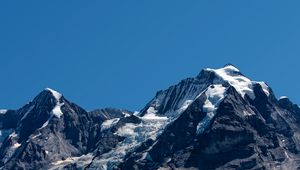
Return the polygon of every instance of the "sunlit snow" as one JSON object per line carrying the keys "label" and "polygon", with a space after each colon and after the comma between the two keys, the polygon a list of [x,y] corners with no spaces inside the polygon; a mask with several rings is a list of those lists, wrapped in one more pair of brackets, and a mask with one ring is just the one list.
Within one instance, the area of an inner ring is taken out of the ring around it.
{"label": "sunlit snow", "polygon": [[4,114],[9,110],[4,109],[0,109],[0,114]]}
{"label": "sunlit snow", "polygon": [[61,103],[60,100],[62,96],[63,95],[58,92],[52,89],[48,88],[44,89],[50,91],[55,98],[57,103],[56,104],[56,105],[53,109],[51,113],[57,117],[60,118],[63,114],[63,112],[61,110],[61,106],[65,105],[63,104],[65,103]]}
{"label": "sunlit snow", "polygon": [[120,119],[118,118],[114,118],[116,119],[112,119],[104,121],[101,125],[101,131],[103,131],[109,129],[115,125],[117,124]]}
{"label": "sunlit snow", "polygon": [[289,97],[286,96],[282,96],[278,99],[285,99]]}
{"label": "sunlit snow", "polygon": [[209,69],[211,68],[206,69],[206,70],[215,72],[220,78],[226,81],[238,91],[242,96],[243,97],[245,97],[246,94],[252,99],[256,98],[253,90],[253,85],[258,83],[259,84],[261,85],[265,93],[269,96],[270,93],[269,90],[268,86],[263,82],[258,82],[252,81],[243,75],[242,75],[238,69],[231,65],[228,65],[224,67],[219,69]]}
{"label": "sunlit snow", "polygon": [[226,90],[226,88],[221,85],[213,85],[215,86],[210,86],[205,93],[205,94],[207,97],[207,98],[203,106],[203,111],[206,112],[207,115],[203,118],[203,120],[198,123],[197,128],[197,134],[199,134],[203,132],[207,127],[216,113],[218,106],[224,97],[224,94]]}

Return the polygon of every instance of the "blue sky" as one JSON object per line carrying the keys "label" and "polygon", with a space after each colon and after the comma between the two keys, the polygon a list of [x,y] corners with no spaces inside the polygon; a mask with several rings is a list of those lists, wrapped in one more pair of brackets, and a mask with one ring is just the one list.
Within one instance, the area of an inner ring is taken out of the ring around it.
{"label": "blue sky", "polygon": [[271,86],[277,96],[287,95],[296,103],[300,104],[300,95],[299,91],[300,83],[299,73],[300,53],[300,1],[231,1],[179,1],[175,0],[165,1],[154,0],[150,1],[70,1],[0,1],[0,108],[18,108],[25,104],[47,86],[63,93],[65,97],[86,109],[90,110],[107,106],[139,110],[154,96],[156,91],[164,89],[186,77],[196,76],[202,68],[210,67],[216,68],[228,63],[233,63],[246,75],[254,80],[263,80]]}

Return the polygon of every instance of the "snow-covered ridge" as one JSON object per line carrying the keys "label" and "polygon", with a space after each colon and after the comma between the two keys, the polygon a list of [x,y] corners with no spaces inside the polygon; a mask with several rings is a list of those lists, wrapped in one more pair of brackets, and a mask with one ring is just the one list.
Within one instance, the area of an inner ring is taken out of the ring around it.
{"label": "snow-covered ridge", "polygon": [[4,109],[0,109],[0,114],[3,114],[7,113],[8,110]]}
{"label": "snow-covered ridge", "polygon": [[286,96],[282,96],[278,99],[287,99],[289,97]]}
{"label": "snow-covered ridge", "polygon": [[241,73],[239,69],[238,69],[232,65],[226,65],[225,67],[218,69],[214,69],[208,68],[204,70],[215,72],[214,73],[223,80],[227,82],[237,90],[244,98],[246,94],[252,99],[255,99],[255,95],[253,89],[253,85],[256,84],[260,84],[262,88],[266,95],[270,96],[269,87],[264,82],[260,82],[252,81],[246,77]]}
{"label": "snow-covered ridge", "polygon": [[47,88],[44,90],[50,91],[56,100],[56,105],[53,109],[51,113],[55,116],[59,118],[63,115],[63,112],[61,110],[61,106],[65,105],[63,104],[65,103],[61,103],[60,100],[62,96],[62,94],[52,89],[48,88]]}
{"label": "snow-covered ridge", "polygon": [[46,91],[50,91],[57,101],[59,101],[62,96],[62,94],[50,88],[45,88]]}

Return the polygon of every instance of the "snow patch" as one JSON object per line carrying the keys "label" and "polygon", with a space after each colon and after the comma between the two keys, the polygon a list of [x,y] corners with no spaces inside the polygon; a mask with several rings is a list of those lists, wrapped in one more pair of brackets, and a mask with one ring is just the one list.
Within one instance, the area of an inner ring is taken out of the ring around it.
{"label": "snow patch", "polygon": [[54,165],[58,165],[62,164],[71,163],[77,158],[73,157],[68,157],[70,158],[66,158],[65,160],[61,160],[51,163]]}
{"label": "snow patch", "polygon": [[[63,160],[58,160],[51,163],[51,167],[48,169],[51,170],[66,169],[63,167],[69,164],[76,163],[76,168],[79,169],[85,169],[86,165],[88,165],[92,160],[94,156],[91,154],[86,154],[88,155],[83,155],[79,157],[69,157]],[[47,155],[47,150],[46,153]]]}
{"label": "snow patch", "polygon": [[9,137],[12,138],[16,138],[18,135],[14,132],[10,134]]}
{"label": "snow patch", "polygon": [[287,99],[289,97],[286,96],[282,96],[278,99]]}
{"label": "snow patch", "polygon": [[35,106],[36,105],[34,105],[30,106],[30,107],[27,111],[23,116],[21,119],[21,121],[27,117],[27,116],[32,110]]}
{"label": "snow patch", "polygon": [[122,113],[124,116],[125,117],[130,117],[130,114],[127,112],[123,111]]}
{"label": "snow patch", "polygon": [[214,116],[215,116],[218,106],[223,99],[225,95],[226,87],[224,87],[221,85],[214,85],[209,87],[208,86],[207,92],[206,90],[205,94],[207,97],[207,98],[203,106],[203,111],[206,112],[207,115],[198,123],[196,133],[199,134],[204,132],[204,131],[210,123]]}
{"label": "snow patch", "polygon": [[102,123],[101,126],[101,131],[103,131],[111,128],[115,125],[117,124],[120,119],[119,118],[115,118],[113,119],[107,120]]}
{"label": "snow patch", "polygon": [[62,96],[62,94],[52,89],[48,88],[47,88],[44,90],[50,91],[57,101],[59,101]]}
{"label": "snow patch", "polygon": [[52,89],[48,88],[47,88],[44,90],[50,91],[56,100],[56,105],[53,109],[51,113],[57,117],[60,118],[63,114],[63,112],[61,110],[61,106],[65,105],[63,104],[65,103],[61,103],[60,100],[62,96],[62,94]]}
{"label": "snow patch", "polygon": [[270,95],[269,88],[265,82],[256,82],[260,84],[265,94],[268,96]]}
{"label": "snow patch", "polygon": [[57,117],[60,118],[63,114],[63,112],[61,110],[61,106],[65,105],[63,104],[65,103],[61,103],[59,101],[53,109],[51,113]]}
{"label": "snow patch", "polygon": [[3,157],[2,161],[5,163],[12,157],[16,150],[17,149],[22,145],[20,144],[19,144],[15,138],[18,138],[18,134],[17,134],[14,132],[9,135],[9,140],[11,140],[11,144],[10,146],[5,153],[4,157]]}
{"label": "snow patch", "polygon": [[148,113],[142,117],[142,119],[147,120],[147,119],[150,120],[157,120],[155,119],[167,120],[168,118],[164,116],[159,116],[154,113]]}
{"label": "snow patch", "polygon": [[135,116],[137,116],[141,113],[139,111],[135,111],[133,114]]}
{"label": "snow patch", "polygon": [[185,111],[188,107],[189,105],[193,103],[194,100],[187,100],[185,101],[184,101],[183,105],[181,107],[178,111],[181,112]]}
{"label": "snow patch", "polygon": [[136,125],[131,123],[126,123],[126,125],[118,129],[119,130],[115,133],[118,135],[124,137],[129,137],[133,135],[135,135],[135,131],[134,131],[136,127]]}
{"label": "snow patch", "polygon": [[6,114],[8,110],[4,109],[0,109],[0,114]]}
{"label": "snow patch", "polygon": [[20,143],[16,143],[11,147],[14,149],[16,149],[20,147],[22,145]]}

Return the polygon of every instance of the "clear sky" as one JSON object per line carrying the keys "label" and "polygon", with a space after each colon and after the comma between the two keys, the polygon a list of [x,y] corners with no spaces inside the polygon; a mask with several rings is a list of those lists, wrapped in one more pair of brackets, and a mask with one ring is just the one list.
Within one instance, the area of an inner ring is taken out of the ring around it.
{"label": "clear sky", "polygon": [[300,104],[300,64],[300,1],[253,0],[249,1],[232,0],[204,1],[150,0],[152,1],[136,0],[126,1],[122,0],[106,1],[93,0],[85,1],[68,0],[34,1],[0,1],[0,108],[18,108],[24,105],[46,87],[50,87],[59,91],[67,98],[88,110],[109,106],[134,110],[140,110],[155,94],[157,90],[164,89],[187,77],[196,76],[202,68],[210,67],[216,68],[228,63],[233,63],[246,75],[254,80],[263,80],[271,86],[277,96],[286,95],[294,102]]}

